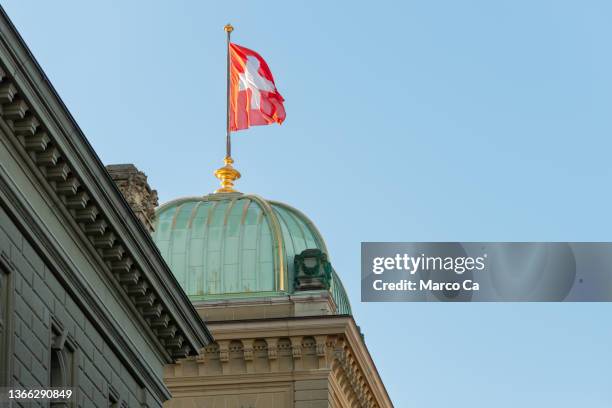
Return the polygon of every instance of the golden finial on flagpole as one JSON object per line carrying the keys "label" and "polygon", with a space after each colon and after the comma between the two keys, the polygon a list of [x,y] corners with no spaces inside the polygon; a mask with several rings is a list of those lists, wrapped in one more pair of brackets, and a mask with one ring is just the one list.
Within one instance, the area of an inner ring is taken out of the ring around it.
{"label": "golden finial on flagpole", "polygon": [[233,30],[233,26],[229,23],[224,26],[224,30],[227,32],[232,32]]}
{"label": "golden finial on flagpole", "polygon": [[226,157],[224,160],[225,166],[218,169],[214,172],[215,177],[221,181],[221,188],[216,190],[215,193],[229,193],[236,192],[233,187],[234,187],[234,182],[241,177],[240,172],[232,167],[233,159],[230,157]]}

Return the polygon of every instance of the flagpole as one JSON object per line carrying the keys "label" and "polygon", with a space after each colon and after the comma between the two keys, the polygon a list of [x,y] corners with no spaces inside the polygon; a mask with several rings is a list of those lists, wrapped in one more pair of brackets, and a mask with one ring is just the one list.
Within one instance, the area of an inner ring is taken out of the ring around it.
{"label": "flagpole", "polygon": [[229,23],[223,28],[227,34],[227,67],[226,100],[226,157],[231,159],[231,137],[230,114],[230,40],[231,34],[233,30],[233,26]]}
{"label": "flagpole", "polygon": [[214,193],[235,193],[234,182],[241,177],[241,173],[232,166],[233,162],[231,155],[231,123],[230,119],[231,109],[231,90],[231,66],[230,43],[230,37],[234,27],[230,24],[228,24],[223,27],[227,35],[227,63],[226,84],[227,88],[226,101],[227,105],[226,116],[226,155],[224,161],[225,166],[218,169],[213,174],[221,181],[221,188],[217,189]]}

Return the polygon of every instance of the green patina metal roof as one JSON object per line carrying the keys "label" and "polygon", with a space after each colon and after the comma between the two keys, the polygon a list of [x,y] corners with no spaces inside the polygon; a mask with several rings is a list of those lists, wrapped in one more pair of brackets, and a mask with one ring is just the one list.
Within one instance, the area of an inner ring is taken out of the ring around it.
{"label": "green patina metal roof", "polygon": [[[181,285],[192,300],[199,300],[230,297],[250,297],[293,293],[294,269],[294,257],[306,249],[316,248],[328,253],[323,239],[314,224],[301,212],[283,203],[265,200],[258,196],[238,193],[228,193],[178,199],[160,206],[156,211],[155,230],[153,238]],[[347,295],[338,276],[333,272],[330,290],[340,314],[351,314]]]}

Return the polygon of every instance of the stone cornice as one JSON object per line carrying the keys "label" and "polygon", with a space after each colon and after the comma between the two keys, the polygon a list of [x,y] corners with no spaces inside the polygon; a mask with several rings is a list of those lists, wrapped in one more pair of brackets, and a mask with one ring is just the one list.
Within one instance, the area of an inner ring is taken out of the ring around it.
{"label": "stone cornice", "polygon": [[[173,375],[165,377],[167,383],[173,390],[182,387],[239,383],[255,383],[268,380],[287,378],[287,366],[292,379],[305,378],[311,376],[330,375],[336,377],[345,393],[351,393],[354,405],[369,408],[393,406],[352,316],[331,315],[272,319],[257,319],[236,321],[214,322],[208,324],[217,341],[203,350],[200,356],[181,361],[173,367]],[[259,368],[252,366],[259,357]],[[284,370],[279,361],[284,358]]]}
{"label": "stone cornice", "polygon": [[357,406],[361,408],[369,408],[390,407],[391,405],[383,404],[380,400],[376,398],[374,390],[377,388],[372,386],[372,377],[366,374],[368,367],[365,367],[358,362],[352,348],[345,340],[341,338],[335,343],[334,356],[332,368],[334,375],[332,383],[336,382],[340,389],[342,390],[341,395],[348,399],[350,406]]}
{"label": "stone cornice", "polygon": [[196,353],[199,348],[211,341],[211,336],[163,260],[154,243],[116,187],[99,159],[29,51],[3,10],[0,11],[0,58],[2,65],[0,88],[0,114],[2,125],[13,136],[12,140],[30,166],[32,170],[53,194],[80,234],[84,234],[90,247],[114,281],[134,313],[143,324],[143,330],[151,335],[167,362]]}
{"label": "stone cornice", "polygon": [[[327,379],[330,373],[326,371],[312,371],[295,372],[288,376],[286,372],[268,373],[254,375],[250,375],[246,373],[242,374],[228,375],[218,375],[206,376],[206,385],[220,389],[220,386],[227,386],[230,388],[235,388],[237,383],[244,384],[261,384],[279,382],[284,382],[300,380]],[[202,378],[197,375],[192,377],[186,377],[166,378],[165,383],[174,390],[188,390],[194,387],[202,387]]]}
{"label": "stone cornice", "polygon": [[278,318],[258,319],[238,320],[218,322],[212,322],[208,324],[209,328],[215,333],[215,340],[233,339],[238,333],[241,338],[254,338],[277,337],[297,335],[308,336],[313,334],[315,329],[317,334],[333,334],[344,333],[352,321],[353,326],[355,322],[351,316],[337,315],[328,315],[326,316],[311,316],[287,318]]}
{"label": "stone cornice", "polygon": [[351,317],[351,323],[348,328],[346,335],[353,357],[364,372],[365,378],[374,379],[374,385],[371,389],[375,396],[377,401],[384,402],[382,406],[389,407],[393,406],[380,375],[363,339],[362,335],[354,320]]}

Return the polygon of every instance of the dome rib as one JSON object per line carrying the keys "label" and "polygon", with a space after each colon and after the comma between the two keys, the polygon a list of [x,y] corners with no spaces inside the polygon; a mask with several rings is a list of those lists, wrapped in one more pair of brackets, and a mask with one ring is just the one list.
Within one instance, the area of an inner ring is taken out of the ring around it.
{"label": "dome rib", "polygon": [[327,246],[315,224],[301,211],[286,204],[282,202],[270,200],[270,204],[273,206],[277,206],[286,210],[293,213],[301,221],[302,221],[311,232],[311,234],[316,243],[317,247],[327,254],[329,259],[332,259],[327,249]]}
{"label": "dome rib", "polygon": [[276,282],[275,282],[277,290],[283,291],[287,290],[286,283],[285,285],[287,269],[284,262],[285,252],[284,242],[281,228],[272,208],[268,202],[259,196],[255,195],[249,195],[245,196],[258,203],[264,211],[264,215],[269,221],[274,236],[273,241],[273,251],[278,254],[278,258],[273,257],[274,262],[275,276]]}

